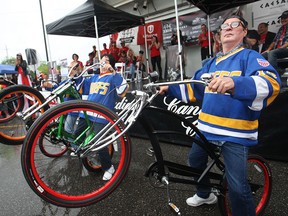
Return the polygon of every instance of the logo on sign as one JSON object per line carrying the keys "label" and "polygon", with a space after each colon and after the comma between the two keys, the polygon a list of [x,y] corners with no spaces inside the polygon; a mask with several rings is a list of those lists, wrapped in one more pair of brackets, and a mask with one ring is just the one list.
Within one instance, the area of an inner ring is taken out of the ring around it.
{"label": "logo on sign", "polygon": [[[170,102],[168,102],[168,98],[165,96],[163,100],[163,103],[167,106],[167,110],[179,115],[185,116],[185,119],[191,119],[193,124],[196,126],[198,125],[198,116],[201,110],[202,109],[198,106],[194,106],[188,105],[181,103],[181,101],[175,98]],[[181,122],[182,127],[185,129],[186,133],[186,135],[193,136],[197,133],[188,125],[185,125],[184,122]]]}
{"label": "logo on sign", "polygon": [[150,35],[151,34],[154,32],[154,25],[150,25],[148,26],[147,27],[147,31]]}

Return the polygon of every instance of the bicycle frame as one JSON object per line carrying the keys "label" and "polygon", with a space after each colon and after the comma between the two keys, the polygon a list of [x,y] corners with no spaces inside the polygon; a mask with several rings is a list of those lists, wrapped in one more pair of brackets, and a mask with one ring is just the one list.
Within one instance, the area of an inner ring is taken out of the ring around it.
{"label": "bicycle frame", "polygon": [[[201,84],[206,86],[209,81],[206,77],[204,80],[190,80],[170,82],[160,83],[150,83],[145,85],[144,88],[149,89],[153,92],[151,96],[147,93],[143,91],[136,90],[131,92],[137,99],[132,103],[121,111],[118,115],[119,117],[114,124],[109,127],[107,124],[93,139],[91,139],[87,145],[90,148],[85,149],[85,151],[80,154],[80,157],[85,157],[91,151],[97,151],[107,146],[116,140],[120,137],[126,132],[130,129],[140,115],[143,110],[151,104],[153,100],[158,94],[158,93],[155,89],[160,86],[173,85],[192,83],[197,84]],[[104,136],[108,134],[110,129],[114,126],[121,121],[123,121],[126,127],[122,131],[118,136],[111,135],[103,139]]]}
{"label": "bicycle frame", "polygon": [[[224,164],[220,159],[220,153],[215,152],[211,145],[205,137],[201,133],[196,126],[184,118],[167,110],[160,108],[150,106],[154,98],[158,95],[157,91],[150,95],[142,91],[136,90],[132,92],[136,97],[135,101],[118,113],[119,118],[115,121],[113,125],[109,123],[91,139],[86,144],[86,146],[80,154],[80,158],[88,156],[90,152],[94,152],[104,148],[111,144],[129,130],[138,118],[139,117],[140,122],[144,129],[148,134],[153,148],[156,161],[155,163],[150,165],[145,175],[149,177],[149,173],[153,172],[154,167],[157,166],[158,170],[158,180],[167,185],[168,188],[169,182],[206,186],[212,189],[213,192],[219,195],[223,193],[223,182]],[[147,120],[142,111],[146,109],[151,111],[152,109],[172,115],[192,128],[196,133],[200,139],[189,136],[191,143],[195,143],[205,149],[211,159],[205,171],[196,169],[186,165],[183,165],[169,161],[164,160],[159,142],[157,138],[155,140],[155,134],[170,134],[174,132],[170,131],[155,131],[151,124]],[[206,86],[208,82],[208,79],[204,81],[195,80],[179,81],[164,83],[150,83],[145,86],[145,88],[149,89],[161,86],[183,84],[189,83],[200,84]],[[108,136],[110,129],[121,121],[123,121],[126,127],[118,135],[112,134]],[[167,168],[169,172],[183,176],[195,177],[197,179],[184,179],[180,177],[168,177],[166,170]],[[210,183],[206,184],[201,181],[204,177],[217,181],[217,183]],[[168,196],[169,204],[177,213],[177,207],[173,203],[172,205],[170,197]],[[221,174],[210,171],[216,165],[221,173]]]}
{"label": "bicycle frame", "polygon": [[[100,65],[100,63],[96,63],[88,67],[79,74],[79,76],[75,77],[70,76],[71,72],[73,69],[72,67],[68,74],[69,78],[70,79],[68,79],[54,90],[51,93],[46,99],[45,103],[44,103],[39,106],[38,102],[36,103],[28,109],[23,113],[23,120],[25,120],[35,113],[39,110],[46,105],[50,104],[49,103],[57,98],[59,98],[60,102],[64,102],[65,95],[68,94],[72,96],[72,97],[76,99],[81,100],[81,96],[77,90],[73,87],[75,83],[74,79],[77,79],[82,76],[87,71],[91,68],[97,66],[95,65]],[[56,138],[58,139],[62,139],[64,137],[67,139],[74,137],[63,129],[64,123],[64,116],[60,116],[59,121],[59,126],[57,129],[57,134]],[[87,127],[75,140],[76,143],[85,133],[91,129],[91,124],[86,113],[84,113],[85,118],[88,126]],[[79,148],[83,147],[83,145],[80,145]]]}
{"label": "bicycle frame", "polygon": [[[152,141],[151,142],[157,162],[160,175],[163,176],[167,175],[164,168],[167,167],[170,172],[173,173],[184,176],[197,177],[197,180],[190,180],[179,178],[169,177],[169,181],[179,183],[191,184],[196,185],[204,185],[218,190],[213,191],[219,193],[222,188],[221,182],[223,179],[223,174],[212,173],[210,172],[211,168],[215,165],[218,167],[219,171],[224,172],[225,167],[223,163],[219,158],[220,157],[220,153],[216,151],[205,137],[201,133],[195,125],[186,119],[182,117],[167,110],[161,108],[155,107],[151,107],[146,108],[148,111],[157,110],[162,113],[165,113],[176,118],[191,127],[193,131],[197,134],[200,139],[186,135],[191,140],[191,144],[195,143],[203,148],[208,154],[211,160],[207,167],[204,171],[193,168],[192,167],[179,164],[164,160],[163,157],[161,148],[158,139],[154,139],[153,136],[149,137]],[[174,131],[160,130],[155,130],[152,125],[147,119],[144,114],[140,116],[139,120],[145,131],[149,131],[153,134],[157,136],[157,134],[168,134],[177,133]],[[202,183],[200,183],[204,176],[206,176],[210,179],[218,180],[220,184],[213,184],[211,183],[206,185]],[[153,163],[148,169],[146,175],[146,177],[153,167]],[[178,132],[178,134],[184,134],[182,133]],[[162,179],[159,180],[163,181]]]}
{"label": "bicycle frame", "polygon": [[38,101],[22,113],[23,119],[24,120],[28,119],[30,117],[35,113],[47,105],[52,101],[58,98],[59,98],[61,103],[63,102],[66,94],[70,94],[76,99],[81,99],[81,97],[74,87],[72,86],[75,84],[74,80],[79,78],[79,77],[83,76],[85,72],[89,70],[91,68],[97,66],[95,65],[99,65],[99,63],[96,63],[86,68],[76,77],[74,77],[70,76],[73,69],[74,68],[71,68],[68,74],[68,76],[69,78],[63,83],[51,92],[49,96],[45,98],[45,103],[44,103],[39,106]]}
{"label": "bicycle frame", "polygon": [[59,86],[54,90],[53,90],[49,96],[45,98],[45,103],[44,103],[39,106],[38,102],[37,102],[23,112],[23,120],[25,120],[38,111],[46,105],[50,104],[49,103],[57,98],[60,98],[60,102],[63,102],[64,100],[65,94],[70,94],[77,99],[81,99],[81,97],[77,91],[73,87],[74,83],[75,84],[74,80],[79,78],[79,77],[83,76],[83,74],[91,68],[97,66],[95,65],[99,65],[99,63],[96,63],[86,68],[81,73],[78,77],[74,77],[70,76],[71,72],[72,72],[73,68],[71,68],[68,74],[68,78],[69,77],[64,83]]}

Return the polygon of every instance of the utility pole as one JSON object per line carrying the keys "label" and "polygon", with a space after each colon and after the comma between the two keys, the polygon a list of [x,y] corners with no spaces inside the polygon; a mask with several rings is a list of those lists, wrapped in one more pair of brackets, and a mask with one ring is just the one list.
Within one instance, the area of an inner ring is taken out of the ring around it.
{"label": "utility pole", "polygon": [[46,33],[44,23],[42,8],[42,5],[41,0],[39,0],[40,9],[41,15],[42,25],[43,31],[44,41],[46,54],[47,62],[49,62],[49,59],[47,46],[46,37]]}
{"label": "utility pole", "polygon": [[5,45],[6,55],[7,60],[8,58],[8,50],[7,45]]}

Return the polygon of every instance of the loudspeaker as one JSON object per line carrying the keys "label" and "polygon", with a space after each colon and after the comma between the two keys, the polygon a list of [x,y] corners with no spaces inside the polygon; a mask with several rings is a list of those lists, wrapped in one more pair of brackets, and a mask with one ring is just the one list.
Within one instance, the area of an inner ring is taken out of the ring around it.
{"label": "loudspeaker", "polygon": [[27,61],[28,65],[34,65],[38,63],[37,53],[35,49],[33,49],[27,48],[26,50],[25,48],[26,58],[27,56]]}

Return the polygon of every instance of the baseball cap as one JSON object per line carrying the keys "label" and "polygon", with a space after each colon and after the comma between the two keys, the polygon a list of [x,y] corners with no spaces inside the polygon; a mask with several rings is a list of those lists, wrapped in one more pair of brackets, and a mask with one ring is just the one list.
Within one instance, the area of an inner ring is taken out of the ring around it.
{"label": "baseball cap", "polygon": [[281,16],[278,17],[278,19],[281,19],[279,18],[284,19],[288,18],[288,10],[287,10],[283,12]]}
{"label": "baseball cap", "polygon": [[248,38],[255,39],[258,41],[259,39],[260,41],[260,36],[256,30],[249,30],[246,37]]}

